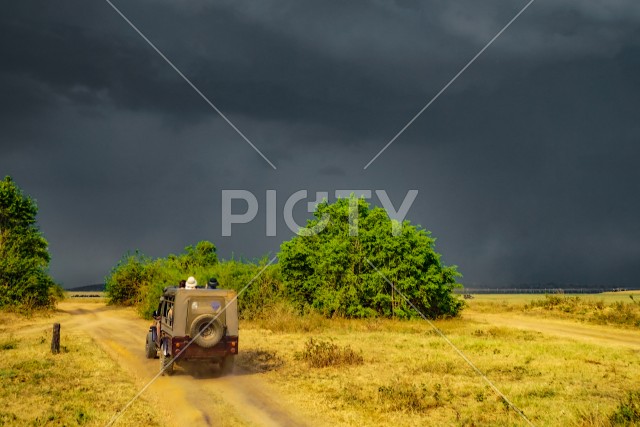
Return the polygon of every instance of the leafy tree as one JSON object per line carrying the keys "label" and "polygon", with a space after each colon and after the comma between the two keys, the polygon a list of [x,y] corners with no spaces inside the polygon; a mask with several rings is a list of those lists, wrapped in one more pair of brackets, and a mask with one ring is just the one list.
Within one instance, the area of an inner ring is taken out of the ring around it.
{"label": "leafy tree", "polygon": [[383,209],[376,207],[371,210],[365,200],[352,197],[330,204],[326,202],[319,204],[312,220],[308,221],[306,229],[297,236],[282,244],[279,259],[281,274],[288,294],[301,305],[310,305],[329,316],[363,317],[395,315],[406,318],[418,315],[404,299],[388,284],[387,280],[425,315],[432,318],[454,316],[458,314],[464,304],[453,292],[453,288],[461,286],[455,282],[460,275],[455,266],[444,266],[434,248],[435,240],[429,232],[406,221],[400,224],[391,220]]}
{"label": "leafy tree", "polygon": [[200,241],[195,247],[191,246],[185,247],[185,253],[176,258],[182,270],[187,271],[191,270],[195,268],[212,266],[218,263],[216,251],[217,250],[214,244],[208,241]]}
{"label": "leafy tree", "polygon": [[141,297],[140,292],[143,287],[149,283],[152,279],[149,266],[152,264],[152,260],[136,250],[133,254],[127,253],[112,270],[110,275],[106,278],[106,291],[112,303],[124,305],[133,305],[140,302]]}
{"label": "leafy tree", "polygon": [[48,251],[48,243],[37,226],[36,217],[38,209],[34,200],[24,194],[11,177],[7,176],[0,183],[0,307],[20,305],[29,308],[44,307],[53,305],[56,296],[60,294],[59,288],[48,274],[48,269],[50,258]]}

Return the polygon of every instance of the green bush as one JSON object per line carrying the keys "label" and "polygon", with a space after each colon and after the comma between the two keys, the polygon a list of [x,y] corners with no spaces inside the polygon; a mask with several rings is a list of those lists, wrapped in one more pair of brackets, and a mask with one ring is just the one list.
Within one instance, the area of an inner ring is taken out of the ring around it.
{"label": "green bush", "polygon": [[[238,311],[243,320],[258,319],[274,321],[272,314],[274,308],[286,310],[298,316],[307,313],[320,313],[327,317],[336,316],[354,318],[385,317],[411,318],[420,315],[414,308],[430,318],[444,318],[458,315],[465,303],[453,293],[453,289],[460,286],[455,279],[460,276],[455,266],[444,266],[434,248],[435,239],[428,232],[406,222],[402,224],[393,223],[382,208],[370,209],[363,199],[341,199],[333,205],[320,204],[315,214],[317,219],[308,223],[310,227],[318,227],[326,214],[331,218],[326,228],[318,234],[297,236],[281,245],[280,264],[268,265],[267,257],[255,262],[236,260],[218,262],[215,245],[206,241],[185,248],[183,253],[153,260],[138,252],[126,254],[106,279],[107,292],[111,303],[136,306],[144,317],[150,317],[156,307],[163,288],[167,286],[176,286],[180,280],[193,275],[201,286],[211,277],[216,277],[221,287],[238,291]],[[359,235],[352,236],[349,221],[349,207],[354,201],[359,211]]]}
{"label": "green bush", "polygon": [[[412,225],[407,220],[402,224],[392,221],[381,207],[370,209],[365,200],[352,198],[340,199],[333,204],[321,203],[314,214],[315,219],[308,222],[306,230],[322,230],[316,233],[305,231],[281,245],[279,256],[281,272],[288,296],[302,306],[309,305],[327,316],[337,316],[363,318],[380,316],[408,318],[420,315],[403,299],[402,294],[423,314],[431,318],[456,316],[465,304],[452,290],[460,285],[455,281],[460,275],[454,266],[446,266],[441,263],[440,256],[434,249],[435,240],[428,231]],[[350,208],[357,212],[357,221],[350,212]],[[354,232],[353,223],[357,224],[357,236]],[[388,282],[395,286],[395,291]]]}
{"label": "green bush", "polygon": [[234,260],[219,262],[212,242],[199,242],[195,247],[189,246],[179,255],[172,254],[165,258],[152,259],[139,252],[125,254],[106,279],[106,292],[112,304],[135,306],[143,317],[150,318],[153,312],[157,308],[159,299],[165,287],[178,286],[180,280],[185,280],[190,276],[194,276],[200,286],[205,286],[209,278],[216,277],[222,288],[243,291],[238,298],[238,305],[240,316],[245,319],[259,318],[269,311],[271,306],[282,300],[283,291],[278,265],[271,265],[265,268],[268,262],[266,258],[256,262],[243,262]]}

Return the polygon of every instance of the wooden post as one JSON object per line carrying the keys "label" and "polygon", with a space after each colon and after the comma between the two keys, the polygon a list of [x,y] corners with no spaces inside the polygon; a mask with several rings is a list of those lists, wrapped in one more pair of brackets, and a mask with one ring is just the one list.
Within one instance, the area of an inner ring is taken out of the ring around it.
{"label": "wooden post", "polygon": [[53,328],[53,332],[51,344],[51,352],[54,354],[58,354],[60,350],[60,323],[54,323]]}

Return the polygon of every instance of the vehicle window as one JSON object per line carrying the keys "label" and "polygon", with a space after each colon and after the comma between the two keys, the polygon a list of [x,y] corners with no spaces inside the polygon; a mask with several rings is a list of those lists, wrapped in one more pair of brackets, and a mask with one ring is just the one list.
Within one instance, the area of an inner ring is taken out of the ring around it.
{"label": "vehicle window", "polygon": [[172,298],[167,298],[163,303],[162,313],[161,314],[163,318],[164,323],[171,327],[173,326],[173,315],[174,299]]}

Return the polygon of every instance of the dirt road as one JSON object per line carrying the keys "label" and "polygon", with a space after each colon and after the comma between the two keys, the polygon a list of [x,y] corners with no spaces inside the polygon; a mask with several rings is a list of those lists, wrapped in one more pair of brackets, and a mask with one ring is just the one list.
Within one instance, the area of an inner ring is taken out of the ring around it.
{"label": "dirt road", "polygon": [[640,331],[634,330],[628,330],[589,324],[584,324],[573,321],[525,316],[512,313],[504,313],[496,314],[475,312],[471,310],[465,310],[462,318],[482,323],[486,323],[494,325],[537,331],[545,334],[558,336],[575,340],[597,344],[622,346],[640,350]]}
{"label": "dirt road", "polygon": [[[165,408],[162,412],[167,425],[212,426],[295,426],[309,425],[279,401],[273,391],[255,374],[240,371],[233,376],[218,378],[215,365],[200,370],[197,366],[177,367],[172,377],[159,376],[143,393],[144,399],[160,408]],[[100,303],[75,302],[71,300],[60,303],[58,309],[67,314],[61,322],[63,330],[81,330],[93,337],[97,343],[129,373],[140,390],[159,373],[159,360],[144,358],[145,338],[150,322],[139,319],[132,310],[110,307]],[[113,425],[128,425],[126,411]]]}

